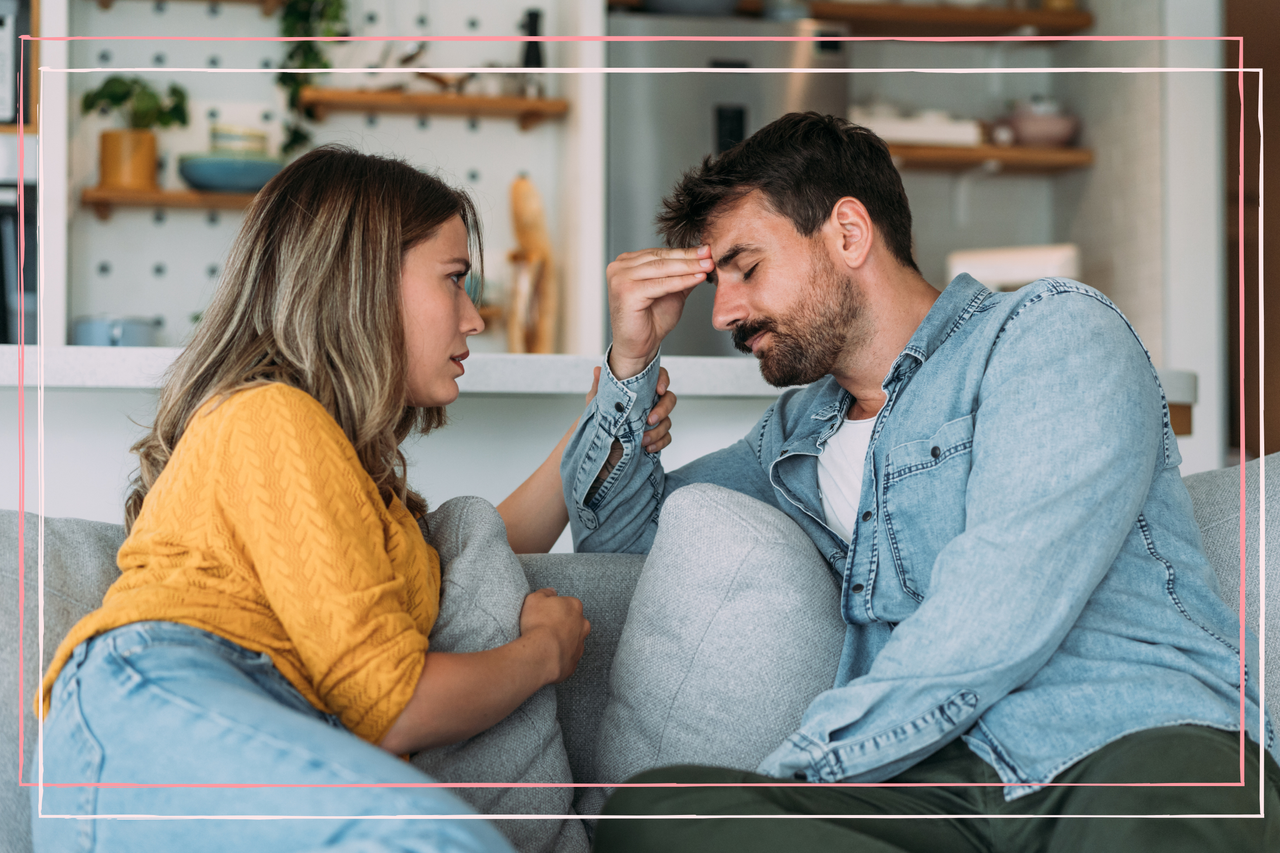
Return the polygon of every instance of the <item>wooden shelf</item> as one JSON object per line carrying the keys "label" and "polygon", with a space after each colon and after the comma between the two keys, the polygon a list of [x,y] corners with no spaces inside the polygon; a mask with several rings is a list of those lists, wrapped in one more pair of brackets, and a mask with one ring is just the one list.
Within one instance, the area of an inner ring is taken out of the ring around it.
{"label": "wooden shelf", "polygon": [[[284,0],[200,0],[200,2],[232,2],[245,3],[262,6],[262,15],[267,18],[271,15],[284,4]],[[98,6],[105,10],[110,8],[113,4],[113,0],[96,0]]]}
{"label": "wooden shelf", "polygon": [[1093,153],[1091,149],[1067,147],[1061,148],[981,145],[977,146],[946,146],[889,144],[889,150],[898,169],[931,170],[959,170],[983,168],[996,172],[1054,172],[1089,166],[1093,163]]}
{"label": "wooden shelf", "polygon": [[[808,4],[811,17],[822,20],[837,21],[847,24],[853,36],[986,36],[1035,34],[1045,36],[1070,35],[1093,26],[1093,16],[1086,11],[1055,12],[1036,9],[1016,9],[994,6],[969,8],[945,5],[910,5],[894,3],[828,2],[815,0]],[[740,0],[737,8],[738,14],[759,15],[763,12],[764,0]],[[609,7],[637,10],[643,6],[643,0],[609,0]]]}
{"label": "wooden shelf", "polygon": [[212,192],[188,190],[164,190],[142,191],[93,187],[82,190],[81,203],[85,206],[92,207],[99,219],[108,220],[115,206],[166,208],[225,209],[243,209],[255,198],[255,193]]}
{"label": "wooden shelf", "polygon": [[329,113],[338,111],[370,113],[385,112],[424,115],[432,114],[515,118],[522,130],[527,130],[548,119],[562,117],[568,112],[568,101],[561,99],[537,99],[517,97],[474,96],[439,93],[408,93],[397,90],[340,89],[305,86],[299,91],[299,107],[314,109],[318,119],[323,120]]}

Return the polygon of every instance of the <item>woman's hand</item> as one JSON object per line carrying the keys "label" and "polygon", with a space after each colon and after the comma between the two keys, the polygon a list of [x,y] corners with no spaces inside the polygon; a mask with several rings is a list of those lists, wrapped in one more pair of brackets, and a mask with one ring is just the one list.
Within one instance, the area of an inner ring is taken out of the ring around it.
{"label": "woman's hand", "polygon": [[548,659],[548,683],[560,683],[572,675],[584,651],[585,640],[590,631],[590,622],[583,616],[581,600],[570,596],[558,596],[553,588],[545,588],[534,591],[525,597],[520,616],[521,637],[546,639],[552,652]]}
{"label": "woman's hand", "polygon": [[642,442],[644,449],[650,453],[657,453],[670,444],[672,439],[670,435],[671,421],[669,416],[678,401],[676,395],[669,391],[669,378],[666,368],[660,368],[657,390],[659,398],[647,417],[647,425]]}
{"label": "woman's hand", "polygon": [[582,655],[591,624],[583,617],[581,600],[568,596],[558,596],[553,588],[544,588],[525,596],[520,615],[520,638],[496,648],[472,653],[427,652],[424,666],[409,701],[378,743],[393,754],[403,754],[462,741],[500,722],[542,686],[563,681],[573,673]]}

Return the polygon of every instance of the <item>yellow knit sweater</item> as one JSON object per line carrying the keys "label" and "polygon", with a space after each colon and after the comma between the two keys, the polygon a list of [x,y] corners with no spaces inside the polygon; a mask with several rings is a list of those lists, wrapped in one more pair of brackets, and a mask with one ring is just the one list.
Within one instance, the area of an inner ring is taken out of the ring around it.
{"label": "yellow knit sweater", "polygon": [[102,607],[81,619],[61,644],[43,683],[45,709],[58,673],[78,643],[119,626],[146,620],[178,622],[210,631],[247,648],[269,654],[278,670],[318,709],[338,716],[350,731],[376,744],[408,703],[424,665],[428,633],[438,614],[440,586],[439,556],[424,540],[416,521],[398,498],[386,506],[340,427],[318,402],[304,392],[279,383],[237,392],[218,404],[211,400],[193,416],[162,474],[157,478],[117,559],[122,574],[105,595]]}

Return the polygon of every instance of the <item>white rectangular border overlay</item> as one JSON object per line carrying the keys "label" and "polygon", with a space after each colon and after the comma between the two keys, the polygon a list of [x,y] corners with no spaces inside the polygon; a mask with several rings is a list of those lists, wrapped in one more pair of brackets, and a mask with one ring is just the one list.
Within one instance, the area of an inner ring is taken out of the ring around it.
{"label": "white rectangular border overlay", "polygon": [[[586,67],[582,68],[542,68],[539,73],[561,74],[698,73],[929,73],[933,74],[1050,73],[1167,73],[1194,72],[1257,73],[1259,84],[1257,118],[1260,136],[1263,132],[1262,68],[1175,67],[927,68],[825,69],[761,68],[626,68]],[[451,820],[562,819],[581,817],[577,815],[510,815],[308,816],[204,815],[165,816],[137,815],[50,815],[43,813],[43,713],[36,715],[39,736],[38,771],[38,817],[74,819],[256,820],[349,819],[447,819]],[[37,569],[39,581],[38,609],[39,655],[44,659],[44,334],[39,335],[37,347],[37,460],[38,500]],[[1265,323],[1263,284],[1263,153],[1259,148],[1258,298],[1259,302],[1259,424],[1265,411],[1263,396]],[[1265,636],[1265,445],[1260,444],[1259,550],[1260,614],[1259,636]],[[1259,744],[1259,810],[1257,814],[1167,815],[1061,815],[1068,818],[1264,817],[1265,749]],[[167,68],[166,72],[238,73],[275,74],[281,71],[329,73],[398,73],[398,69],[243,69]],[[1033,815],[857,815],[861,819],[1015,819],[1037,817]],[[155,68],[109,68],[57,69],[41,66],[40,102],[46,93],[45,73],[86,73],[99,71],[151,73]],[[37,246],[39,267],[38,314],[42,326],[46,299],[44,241]],[[831,815],[731,815],[726,817],[743,818],[806,819],[849,818],[848,814]],[[600,816],[595,819],[695,819],[727,816],[722,815]],[[44,179],[46,134],[38,135],[39,162],[38,187]],[[1265,644],[1259,641],[1260,692],[1265,690]],[[469,73],[475,68],[433,68],[439,73]],[[485,70],[501,73],[523,73],[523,69],[494,69]],[[46,195],[40,191],[37,204],[43,210]],[[1144,40],[1179,41],[1178,36]],[[1234,42],[1235,37],[1223,36],[1212,40]],[[171,37],[152,37],[144,40],[176,40]],[[24,402],[25,390],[20,389],[19,404]],[[1244,599],[1240,603],[1240,617],[1243,623]],[[1118,40],[1101,36],[1097,41]]]}

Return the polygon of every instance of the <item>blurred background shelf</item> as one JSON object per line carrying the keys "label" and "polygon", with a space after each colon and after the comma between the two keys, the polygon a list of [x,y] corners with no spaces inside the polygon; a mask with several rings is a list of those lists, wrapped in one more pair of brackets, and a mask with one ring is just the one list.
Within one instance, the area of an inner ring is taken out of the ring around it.
{"label": "blurred background shelf", "polygon": [[1094,159],[1092,150],[1085,148],[1062,148],[982,145],[978,146],[953,146],[890,144],[889,149],[899,169],[938,170],[962,170],[981,167],[997,172],[1046,173],[1091,166]]}
{"label": "blurred background shelf", "polygon": [[[0,344],[0,387],[43,385],[47,388],[75,388],[156,389],[181,349],[173,347],[50,346],[42,348],[29,345],[24,348],[24,377],[18,379],[18,346]],[[600,362],[600,356],[568,355],[526,355],[475,353],[467,361],[467,373],[457,381],[462,394],[577,395],[583,393],[583,381]],[[783,390],[764,383],[754,359],[690,356],[664,356],[663,361],[684,398],[774,398]],[[1198,398],[1196,374],[1187,371],[1159,370],[1159,377],[1167,395],[1174,434],[1185,435],[1191,433],[1191,408]]]}
{"label": "blurred background shelf", "polygon": [[380,112],[423,115],[433,114],[478,117],[507,117],[516,119],[521,130],[527,130],[549,119],[563,117],[568,111],[568,100],[501,96],[478,96],[437,93],[409,93],[391,90],[336,89],[308,86],[299,92],[299,107],[314,109],[318,119],[323,120],[329,113],[338,111],[371,113]]}
{"label": "blurred background shelf", "polygon": [[231,209],[243,209],[253,200],[255,193],[206,192],[190,190],[170,190],[138,191],[92,187],[83,189],[80,202],[85,206],[91,207],[100,220],[108,220],[114,206],[164,208]]}
{"label": "blurred background shelf", "polygon": [[[262,15],[265,17],[271,15],[284,4],[284,0],[217,0],[217,2],[224,2],[245,3],[253,5],[261,5],[262,9]],[[98,6],[104,10],[110,9],[113,4],[114,0],[96,0]],[[198,0],[198,2],[207,2],[207,0]]]}
{"label": "blurred background shelf", "polygon": [[[85,346],[25,346],[23,377],[18,376],[18,345],[0,344],[0,388],[17,386],[82,389],[101,388],[153,390],[159,388],[164,375],[181,351],[178,347]],[[593,368],[602,363],[600,355],[473,353],[466,361],[466,374],[457,381],[462,394],[582,395],[589,385]],[[761,377],[755,360],[689,356],[663,356],[663,364],[679,382],[679,392],[683,397],[740,398],[774,398],[783,390],[767,384]]]}

